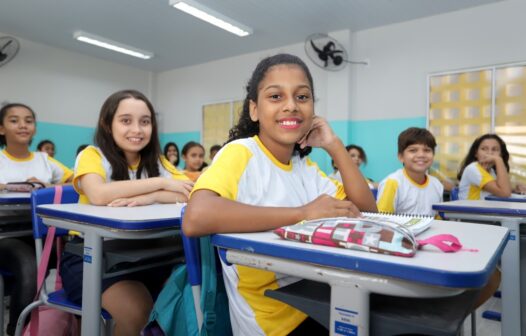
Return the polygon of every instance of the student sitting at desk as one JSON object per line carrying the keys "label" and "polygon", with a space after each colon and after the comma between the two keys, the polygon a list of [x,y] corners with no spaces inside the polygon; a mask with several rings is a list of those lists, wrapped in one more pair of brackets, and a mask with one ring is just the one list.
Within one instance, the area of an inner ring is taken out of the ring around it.
{"label": "student sitting at desk", "polygon": [[[346,149],[349,154],[351,158],[353,163],[359,167],[363,164],[367,164],[367,157],[365,152],[362,147],[357,145],[351,144],[346,146]],[[338,181],[342,182],[341,174],[338,170],[337,166],[335,166],[334,161],[332,161],[333,169],[334,167],[334,172],[328,176],[331,178],[337,179]],[[366,179],[370,188],[373,189],[379,185],[369,178]]]}
{"label": "student sitting at desk", "polygon": [[[34,112],[29,106],[18,103],[4,105],[0,110],[0,147],[5,147],[0,153],[0,187],[10,182],[38,182],[47,185],[69,182],[72,176],[73,172],[44,152],[31,152],[29,147],[36,130],[36,117]],[[9,270],[14,276],[12,287],[9,322],[7,328],[8,335],[13,335],[19,314],[34,298],[36,287],[36,271],[33,236],[19,238],[10,238],[0,239],[0,268]]]}
{"label": "student sitting at desk", "polygon": [[194,182],[198,179],[201,174],[204,167],[204,159],[205,151],[204,147],[200,144],[194,141],[190,141],[183,146],[182,151],[182,156],[185,166],[183,173]]}
{"label": "student sitting at desk", "polygon": [[[358,216],[359,210],[376,211],[374,199],[365,179],[351,159],[342,143],[324,119],[314,115],[314,98],[312,77],[305,63],[296,56],[285,54],[279,54],[262,60],[257,66],[247,86],[247,92],[239,122],[230,132],[229,141],[216,156],[214,162],[201,176],[196,184],[183,220],[183,229],[187,235],[197,236],[215,233],[250,232],[269,230],[299,222],[306,219],[341,216]],[[326,330],[303,313],[283,303],[264,296],[265,289],[275,289],[300,279],[238,265],[228,265],[222,262],[224,277],[229,300],[232,326],[235,335],[304,335],[310,332],[317,335],[327,334]],[[327,151],[340,169],[344,184],[328,178],[306,157],[311,146],[320,147]]]}
{"label": "student sitting at desk", "polygon": [[[75,188],[80,195],[79,202],[97,205],[120,206],[136,206],[157,203],[168,203],[185,202],[193,184],[181,173],[176,170],[161,154],[156,120],[153,106],[142,93],[132,90],[115,92],[104,103],[101,109],[94,141],[99,147],[90,146],[83,150],[77,158],[73,183]],[[114,335],[139,335],[141,328],[146,324],[153,302],[148,289],[160,289],[163,282],[170,273],[170,267],[157,270],[149,270],[110,278],[102,280],[102,307],[110,313],[115,323]],[[64,252],[61,264],[61,273],[64,288],[69,299],[80,305],[82,298],[83,259],[79,256]]]}
{"label": "student sitting at desk", "polygon": [[434,137],[428,130],[421,128],[411,127],[399,134],[398,141],[398,158],[404,167],[386,177],[380,184],[378,192],[377,203],[379,211],[390,213],[401,213],[425,215],[436,215],[432,208],[433,204],[442,202],[443,186],[437,178],[428,175],[427,172],[433,163],[436,142]]}
{"label": "student sitting at desk", "polygon": [[459,186],[459,199],[480,200],[484,200],[486,196],[492,194],[499,197],[511,197],[511,187],[509,175],[509,153],[503,140],[497,134],[486,134],[479,137],[473,142],[467,155],[463,161],[457,177],[460,181]]}

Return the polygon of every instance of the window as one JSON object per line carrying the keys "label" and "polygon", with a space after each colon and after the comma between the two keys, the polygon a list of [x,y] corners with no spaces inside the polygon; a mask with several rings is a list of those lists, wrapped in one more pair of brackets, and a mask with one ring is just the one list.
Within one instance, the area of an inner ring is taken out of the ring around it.
{"label": "window", "polygon": [[435,159],[435,168],[454,180],[461,162],[467,153],[474,139],[483,134],[492,132],[501,136],[506,143],[510,156],[510,176],[513,182],[519,182],[526,183],[526,64],[491,67],[480,69],[430,75],[428,79],[428,128],[435,136],[438,144]]}
{"label": "window", "polygon": [[243,101],[230,101],[226,102],[204,105],[203,110],[202,143],[206,151],[205,160],[208,161],[208,154],[211,146],[216,144],[223,145],[227,140],[229,131],[233,125],[235,125],[239,119],[239,115],[242,108]]}

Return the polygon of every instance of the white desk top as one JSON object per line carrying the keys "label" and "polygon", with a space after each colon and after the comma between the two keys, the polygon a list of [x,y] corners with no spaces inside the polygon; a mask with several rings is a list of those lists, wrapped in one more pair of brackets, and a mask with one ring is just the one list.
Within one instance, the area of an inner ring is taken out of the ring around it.
{"label": "white desk top", "polygon": [[433,247],[426,246],[413,257],[408,258],[371,253],[284,240],[271,232],[240,234],[222,234],[214,235],[212,239],[213,244],[220,247],[273,256],[286,259],[382,275],[447,287],[466,288],[474,288],[484,286],[502,253],[508,236],[508,230],[502,227],[468,223],[443,221],[434,221],[430,229],[417,236],[419,240],[433,235],[446,233],[456,236],[466,249],[478,249],[478,252],[460,251],[456,253],[444,253]]}
{"label": "white desk top", "polygon": [[483,200],[457,200],[455,201],[446,202],[435,204],[433,205],[433,209],[439,211],[458,211],[467,213],[488,214],[516,216],[526,216],[526,203],[516,202],[495,201]]}
{"label": "white desk top", "polygon": [[30,199],[31,195],[30,193],[10,192],[0,192],[0,204],[9,203],[30,203]]}
{"label": "white desk top", "polygon": [[131,207],[119,207],[97,206],[86,204],[71,203],[73,204],[48,204],[38,206],[36,211],[38,215],[75,221],[83,223],[99,225],[120,229],[149,229],[173,225],[175,220],[180,225],[181,211],[186,204],[185,203],[175,204],[157,204],[145,206]]}

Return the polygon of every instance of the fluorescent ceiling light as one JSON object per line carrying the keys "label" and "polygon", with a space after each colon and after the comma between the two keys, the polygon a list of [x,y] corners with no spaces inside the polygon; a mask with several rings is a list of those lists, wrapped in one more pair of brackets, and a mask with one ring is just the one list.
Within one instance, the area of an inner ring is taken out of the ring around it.
{"label": "fluorescent ceiling light", "polygon": [[170,0],[170,5],[193,16],[209,23],[241,37],[247,36],[253,33],[252,29],[229,18],[193,0]]}
{"label": "fluorescent ceiling light", "polygon": [[148,59],[153,58],[154,54],[150,52],[141,50],[137,48],[131,47],[124,44],[91,34],[80,31],[76,31],[73,36],[76,40],[114,51],[122,53],[143,59]]}

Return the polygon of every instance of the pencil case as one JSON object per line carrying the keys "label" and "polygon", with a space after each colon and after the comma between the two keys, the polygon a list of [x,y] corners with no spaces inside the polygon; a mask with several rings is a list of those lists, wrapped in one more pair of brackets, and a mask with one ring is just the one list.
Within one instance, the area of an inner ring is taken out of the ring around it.
{"label": "pencil case", "polygon": [[436,235],[423,240],[417,240],[411,230],[404,226],[394,223],[358,218],[326,218],[322,219],[303,221],[296,224],[275,229],[273,232],[284,239],[298,241],[313,244],[344,248],[375,253],[406,257],[413,257],[419,248],[425,245],[432,245],[445,252],[457,252],[463,247],[455,236],[447,234]]}
{"label": "pencil case", "polygon": [[10,182],[5,185],[5,190],[8,192],[30,192],[41,188],[45,188],[44,184],[40,182]]}

